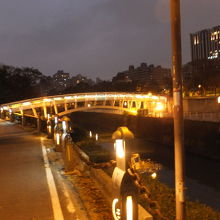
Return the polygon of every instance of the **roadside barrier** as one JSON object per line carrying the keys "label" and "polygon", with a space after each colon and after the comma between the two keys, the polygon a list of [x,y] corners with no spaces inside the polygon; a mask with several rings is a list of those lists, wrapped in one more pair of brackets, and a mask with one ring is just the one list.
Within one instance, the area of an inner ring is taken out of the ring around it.
{"label": "roadside barrier", "polygon": [[[160,165],[154,163],[149,160],[145,162],[141,161],[139,155],[131,153],[132,141],[134,137],[133,133],[126,127],[120,127],[113,133],[112,137],[115,142],[116,160],[112,160],[102,163],[95,163],[90,161],[88,156],[74,144],[70,135],[69,132],[66,132],[61,144],[62,148],[62,154],[64,162],[64,168],[65,172],[70,173],[75,170],[79,163],[85,162],[83,163],[91,169],[100,169],[112,167],[115,167],[112,176],[112,213],[114,220],[124,220],[153,219],[151,215],[144,210],[137,202],[139,193],[143,196],[148,204],[147,209],[156,219],[168,220],[161,212],[161,208],[157,201],[153,200],[147,187],[141,181],[140,173],[147,173],[154,178],[156,177],[156,172],[161,169]],[[93,172],[97,177],[98,173]],[[58,145],[56,141],[54,145]],[[86,168],[82,168],[82,170],[86,170]],[[107,182],[107,177],[105,177],[105,178]],[[101,181],[103,183],[103,177]]]}

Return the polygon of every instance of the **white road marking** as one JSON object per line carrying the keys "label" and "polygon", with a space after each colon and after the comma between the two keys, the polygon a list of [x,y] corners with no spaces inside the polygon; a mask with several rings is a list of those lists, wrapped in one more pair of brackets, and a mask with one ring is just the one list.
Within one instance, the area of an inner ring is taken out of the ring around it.
{"label": "white road marking", "polygon": [[46,173],[47,181],[49,188],[49,190],[51,198],[52,205],[54,217],[55,220],[64,220],[64,219],[60,203],[56,187],[52,173],[51,169],[50,168],[48,159],[47,155],[46,148],[43,143],[43,138],[41,138],[41,142],[42,150],[44,161]]}
{"label": "white road marking", "polygon": [[[60,183],[62,184],[63,191],[67,201],[67,209],[71,214],[72,212],[72,214],[76,212],[76,210],[70,198],[69,192],[68,191],[64,183]],[[78,220],[78,218],[75,219]]]}

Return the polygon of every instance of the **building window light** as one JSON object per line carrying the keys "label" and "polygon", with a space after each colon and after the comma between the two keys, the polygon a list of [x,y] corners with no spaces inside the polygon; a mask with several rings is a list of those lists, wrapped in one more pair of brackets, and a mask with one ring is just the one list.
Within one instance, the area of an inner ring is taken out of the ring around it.
{"label": "building window light", "polygon": [[194,45],[196,45],[196,37],[194,37]]}
{"label": "building window light", "polygon": [[199,43],[199,36],[195,36],[194,39],[194,45],[200,44]]}

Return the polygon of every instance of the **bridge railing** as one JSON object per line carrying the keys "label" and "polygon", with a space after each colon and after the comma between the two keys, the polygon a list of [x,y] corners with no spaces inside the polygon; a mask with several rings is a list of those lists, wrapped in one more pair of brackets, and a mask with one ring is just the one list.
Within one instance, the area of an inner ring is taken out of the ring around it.
{"label": "bridge railing", "polygon": [[[97,108],[101,107],[106,108],[110,108],[123,111],[127,111],[131,114],[137,114],[140,109],[145,109],[151,114],[156,113],[154,114],[164,113],[168,111],[167,106],[167,98],[164,96],[158,96],[150,94],[131,93],[104,92],[106,93],[80,93],[68,94],[36,98],[23,100],[15,102],[7,103],[0,105],[0,111],[11,111],[11,113],[19,114],[22,116],[34,117],[37,118],[42,114],[46,119],[48,112],[54,115],[62,115],[69,114],[77,110],[76,109],[84,111],[84,110]],[[41,108],[42,110],[37,109]]]}

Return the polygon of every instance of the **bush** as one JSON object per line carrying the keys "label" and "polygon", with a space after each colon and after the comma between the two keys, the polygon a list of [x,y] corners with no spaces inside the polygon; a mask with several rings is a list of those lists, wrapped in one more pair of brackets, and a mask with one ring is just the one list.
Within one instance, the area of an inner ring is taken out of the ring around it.
{"label": "bush", "polygon": [[79,127],[74,127],[70,135],[71,135],[73,142],[78,142],[83,140],[87,138],[87,134],[86,130]]}
{"label": "bush", "polygon": [[106,162],[110,160],[110,154],[107,150],[103,149],[101,145],[97,144],[94,140],[90,139],[89,140],[85,140],[78,143],[78,145],[89,157],[91,162],[99,163],[102,162]]}
{"label": "bush", "polygon": [[[167,217],[171,220],[175,220],[175,191],[164,184],[160,182],[156,179],[154,180],[145,174],[143,174],[142,177],[142,181],[147,187],[151,193],[151,196],[152,200],[156,200],[159,204],[160,205],[162,214]],[[189,220],[216,220],[220,219],[220,212],[217,211],[213,209],[212,208],[198,202],[192,202],[187,200],[186,203],[186,219]],[[147,209],[147,204],[145,200],[145,199],[140,196],[140,202],[143,206],[143,207]]]}

